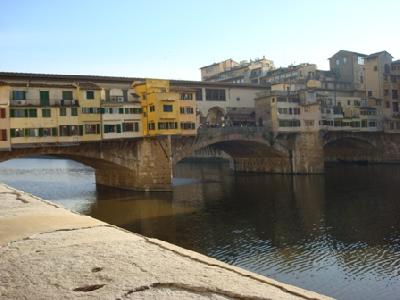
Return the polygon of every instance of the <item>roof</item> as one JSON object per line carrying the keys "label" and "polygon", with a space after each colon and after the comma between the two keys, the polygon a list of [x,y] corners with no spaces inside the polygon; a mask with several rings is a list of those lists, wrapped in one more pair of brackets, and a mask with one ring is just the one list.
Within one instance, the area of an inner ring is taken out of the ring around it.
{"label": "roof", "polygon": [[[28,73],[4,72],[0,72],[0,81],[27,80],[25,81],[38,80],[43,80],[47,82],[52,81],[64,81],[72,83],[91,83],[95,84],[104,83],[120,83],[131,84],[135,81],[142,82],[146,80],[146,78],[136,77],[119,77],[109,76],[87,75],[72,75],[50,74]],[[238,88],[266,89],[264,85],[240,83],[232,83],[210,82],[199,81],[183,80],[177,80],[171,79],[170,82],[171,86],[179,86],[202,87],[215,87]]]}
{"label": "roof", "polygon": [[395,60],[397,61],[393,61],[392,64],[400,64],[400,60]]}
{"label": "roof", "polygon": [[229,61],[235,61],[231,58],[229,59],[227,59],[217,63],[215,63],[201,67],[199,68],[202,69],[213,66],[218,65],[224,62]]}
{"label": "roof", "polygon": [[364,57],[368,56],[367,55],[362,53],[346,50],[340,50],[337,52],[329,58],[327,59],[330,59],[342,52],[353,54]]}
{"label": "roof", "polygon": [[384,50],[382,51],[371,54],[366,57],[367,59],[370,58],[374,58],[382,54],[386,54],[385,53],[390,55],[392,58],[392,55],[388,52]]}

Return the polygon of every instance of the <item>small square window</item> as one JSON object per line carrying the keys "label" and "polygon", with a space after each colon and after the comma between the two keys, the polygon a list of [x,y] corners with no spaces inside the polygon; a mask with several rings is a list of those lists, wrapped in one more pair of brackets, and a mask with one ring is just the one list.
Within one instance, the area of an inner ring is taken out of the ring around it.
{"label": "small square window", "polygon": [[94,91],[86,91],[86,99],[91,100],[95,99],[94,98]]}

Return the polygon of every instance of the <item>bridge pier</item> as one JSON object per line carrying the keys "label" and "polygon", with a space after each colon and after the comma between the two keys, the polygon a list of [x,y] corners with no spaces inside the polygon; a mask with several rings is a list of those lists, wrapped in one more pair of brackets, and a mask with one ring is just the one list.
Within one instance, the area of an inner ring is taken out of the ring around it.
{"label": "bridge pier", "polygon": [[95,168],[96,184],[119,188],[146,191],[172,191],[172,175],[171,152],[171,143],[169,137],[164,137],[150,138],[140,140],[132,147],[126,147],[123,149],[116,149],[115,155],[118,155],[121,162],[113,168]]}
{"label": "bridge pier", "polygon": [[262,157],[233,157],[234,167],[234,171],[245,172],[274,173],[281,174],[319,174],[324,173],[324,156],[322,139],[318,133],[311,132],[309,133],[297,133],[290,136],[289,139],[287,154],[282,156],[282,154],[274,156],[269,155]]}
{"label": "bridge pier", "polygon": [[319,132],[304,132],[295,135],[293,144],[293,148],[288,151],[290,151],[291,171],[290,173],[295,174],[320,174],[324,173],[324,157],[323,142]]}

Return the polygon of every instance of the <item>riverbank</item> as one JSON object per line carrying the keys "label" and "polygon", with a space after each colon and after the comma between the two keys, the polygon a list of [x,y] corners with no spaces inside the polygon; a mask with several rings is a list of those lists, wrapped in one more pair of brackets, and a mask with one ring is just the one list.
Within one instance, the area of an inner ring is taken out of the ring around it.
{"label": "riverbank", "polygon": [[87,216],[77,214],[52,203],[0,184],[0,298],[13,299],[86,298],[117,299],[158,298],[167,299],[203,299],[330,299],[325,296],[276,281],[226,264],[219,261],[156,239],[147,238],[138,234],[134,234]]}

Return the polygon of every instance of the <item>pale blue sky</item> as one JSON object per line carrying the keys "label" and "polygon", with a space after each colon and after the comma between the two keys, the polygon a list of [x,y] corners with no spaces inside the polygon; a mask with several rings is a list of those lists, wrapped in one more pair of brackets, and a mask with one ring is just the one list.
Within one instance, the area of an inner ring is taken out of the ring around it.
{"label": "pale blue sky", "polygon": [[388,50],[396,59],[400,59],[400,0],[362,1],[321,0],[231,1],[220,0],[184,1],[152,1],[50,0],[0,0],[0,71],[72,74],[90,74],[187,79],[200,80],[199,67],[229,58],[240,60],[265,56],[274,61],[276,66],[305,62],[316,63],[320,69],[328,69],[328,58],[341,48],[366,53]]}

